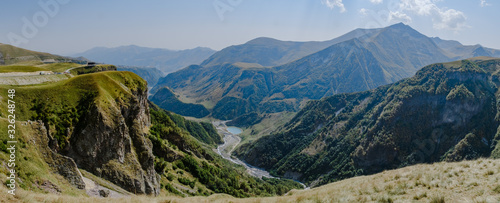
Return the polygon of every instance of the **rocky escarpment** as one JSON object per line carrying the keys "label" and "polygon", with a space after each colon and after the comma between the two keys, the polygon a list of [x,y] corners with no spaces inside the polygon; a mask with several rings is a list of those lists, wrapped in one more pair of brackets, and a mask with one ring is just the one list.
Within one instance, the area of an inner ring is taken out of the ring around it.
{"label": "rocky escarpment", "polygon": [[30,122],[31,126],[37,135],[32,136],[30,142],[36,145],[39,152],[45,162],[53,169],[59,174],[63,176],[69,183],[79,189],[85,189],[85,184],[82,175],[78,169],[76,164],[73,159],[59,154],[53,151],[49,146],[50,141],[54,139],[48,134],[46,129],[42,121],[34,122]]}
{"label": "rocky escarpment", "polygon": [[145,87],[139,87],[135,90],[128,90],[130,96],[123,96],[119,97],[114,100],[103,100],[95,99],[75,129],[69,140],[69,147],[62,152],[74,159],[78,166],[114,183],[133,193],[140,194],[148,194],[159,195],[159,177],[154,170],[154,157],[152,153],[152,146],[151,141],[145,137],[148,128],[151,124],[149,113],[149,108],[147,102],[147,88]]}

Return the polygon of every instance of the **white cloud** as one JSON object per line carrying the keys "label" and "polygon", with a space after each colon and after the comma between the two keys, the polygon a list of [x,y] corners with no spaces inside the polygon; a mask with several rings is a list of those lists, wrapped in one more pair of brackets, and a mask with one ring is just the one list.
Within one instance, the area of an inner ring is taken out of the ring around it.
{"label": "white cloud", "polygon": [[383,0],[370,0],[370,2],[375,4],[379,4],[383,2]]}
{"label": "white cloud", "polygon": [[459,30],[460,30],[468,25],[465,24],[466,19],[465,15],[461,12],[453,9],[449,9],[436,16],[438,21],[434,23],[434,27],[438,29],[442,29]]}
{"label": "white cloud", "polygon": [[453,9],[443,8],[438,7],[435,2],[440,0],[402,0],[400,4],[400,10],[398,15],[404,17],[402,12],[407,11],[423,16],[431,16],[433,23],[433,27],[437,29],[444,29],[456,31],[462,30],[464,28],[468,27],[466,24],[466,17],[464,13]]}
{"label": "white cloud", "polygon": [[490,4],[485,1],[487,0],[480,0],[480,6],[483,7],[490,6]]}
{"label": "white cloud", "polygon": [[363,15],[367,15],[369,10],[364,8],[361,8],[359,11],[359,13]]}
{"label": "white cloud", "polygon": [[343,0],[322,0],[322,3],[331,9],[335,9],[333,8],[337,7],[339,8],[341,13],[345,12],[346,10],[344,5],[342,1]]}
{"label": "white cloud", "polygon": [[398,22],[402,22],[407,24],[411,22],[412,21],[411,17],[404,13],[398,11],[394,12],[392,10],[389,14],[388,21],[392,23]]}

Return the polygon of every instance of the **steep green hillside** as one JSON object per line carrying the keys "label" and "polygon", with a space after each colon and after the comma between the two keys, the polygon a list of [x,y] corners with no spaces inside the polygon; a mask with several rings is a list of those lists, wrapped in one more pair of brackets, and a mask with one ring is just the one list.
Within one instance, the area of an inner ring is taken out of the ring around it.
{"label": "steep green hillside", "polygon": [[222,137],[218,133],[214,126],[210,123],[204,122],[197,122],[188,120],[181,116],[162,109],[153,103],[149,101],[150,108],[156,111],[161,112],[165,114],[180,128],[186,131],[192,136],[200,141],[213,147],[219,144],[223,143]]}
{"label": "steep green hillside", "polygon": [[237,150],[237,155],[251,164],[269,169],[276,175],[295,178],[313,185],[322,184],[358,175],[375,173],[387,169],[397,168],[418,163],[429,163],[443,160],[454,161],[484,157],[499,157],[500,150],[498,129],[499,125],[497,105],[499,101],[498,92],[500,63],[500,59],[472,59],[448,63],[431,65],[423,68],[414,77],[369,91],[347,94],[340,94],[315,101],[311,101],[288,123],[283,126],[281,131],[243,146]]}
{"label": "steep green hillside", "polygon": [[[162,188],[175,195],[209,195],[215,193],[225,193],[237,197],[281,195],[293,188],[302,188],[299,184],[293,181],[284,179],[260,179],[250,176],[243,167],[230,162],[222,158],[210,149],[205,148],[195,139],[189,134],[191,133],[196,138],[199,133],[189,127],[189,125],[209,125],[204,123],[198,124],[193,122],[179,121],[179,117],[153,105],[151,109],[152,125],[149,138],[153,144],[153,152],[156,157],[155,162],[155,170],[161,175]],[[190,187],[190,189],[181,189],[185,187]],[[213,126],[208,127],[213,130]]]}
{"label": "steep green hillside", "polygon": [[[108,180],[133,193],[158,194],[159,186],[154,172],[153,159],[150,143],[146,142],[145,129],[149,121],[149,114],[147,107],[143,105],[146,100],[146,82],[133,73],[113,71],[89,74],[78,76],[59,82],[41,85],[25,86],[0,86],[0,90],[6,93],[8,89],[15,89],[15,111],[16,119],[31,128],[34,133],[31,138],[38,146],[42,155],[31,152],[24,154],[29,159],[36,159],[40,155],[56,174],[60,174],[68,181],[82,190],[85,185],[76,167],[83,168],[100,177]],[[32,182],[37,180],[38,176],[26,176],[24,181]],[[7,110],[3,104],[0,108],[1,116],[6,118]],[[6,103],[7,97],[2,94],[2,103]],[[127,161],[127,166],[120,164]],[[65,187],[63,184],[54,187]]]}
{"label": "steep green hillside", "polygon": [[[7,119],[2,116],[0,118],[0,160],[5,164],[0,167],[0,177],[2,180],[2,186],[5,190],[10,181],[7,177],[11,176],[10,169],[16,170],[16,193],[19,197],[18,191],[23,190],[35,193],[46,193],[50,192],[58,194],[64,194],[76,196],[84,196],[86,192],[79,189],[82,182],[76,181],[76,164],[60,155],[51,152],[48,146],[49,140],[45,132],[43,127],[38,124],[31,124],[25,121],[18,120],[15,124],[17,133],[15,135],[16,146],[15,159],[15,167],[9,168],[7,166],[11,157],[11,153],[9,149],[13,143],[6,142],[11,140],[7,133],[9,123]],[[71,178],[67,178],[59,174],[68,174],[75,177],[71,182]],[[2,191],[2,195],[14,197],[6,191]],[[66,165],[66,167],[57,167],[61,165]]]}
{"label": "steep green hillside", "polygon": [[[449,57],[430,39],[404,24],[397,24],[385,28],[366,31],[364,35],[356,35],[356,38],[337,43],[322,50],[281,66],[271,68],[238,66],[227,63],[208,67],[193,65],[168,75],[160,80],[152,92],[159,96],[165,94],[155,92],[160,88],[166,86],[179,95],[184,95],[181,99],[185,102],[201,104],[215,104],[204,106],[210,109],[213,117],[221,119],[233,119],[246,114],[254,112],[261,114],[297,110],[310,99],[318,99],[340,93],[368,90],[383,85],[388,84],[412,75],[422,66],[437,62],[450,61]],[[184,115],[176,109],[170,109],[175,112]]]}

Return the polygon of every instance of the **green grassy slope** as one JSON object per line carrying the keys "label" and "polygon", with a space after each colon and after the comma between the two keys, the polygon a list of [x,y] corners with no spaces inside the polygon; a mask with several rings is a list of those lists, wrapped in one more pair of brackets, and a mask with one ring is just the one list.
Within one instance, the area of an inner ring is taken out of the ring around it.
{"label": "green grassy slope", "polygon": [[38,67],[30,66],[11,65],[10,65],[6,66],[0,66],[0,73],[17,72],[29,72],[46,71],[50,71],[47,69]]}
{"label": "green grassy slope", "polygon": [[214,126],[210,123],[206,122],[197,122],[188,120],[181,116],[167,111],[165,111],[175,124],[186,131],[192,136],[200,141],[213,147],[216,147],[216,145],[224,143],[222,137],[218,133]]}
{"label": "green grassy slope", "polygon": [[19,191],[20,195],[14,196],[7,195],[5,185],[0,185],[0,198],[10,202],[129,202],[140,203],[159,202],[185,203],[212,202],[234,202],[245,203],[264,202],[268,203],[299,202],[496,202],[500,201],[500,185],[498,181],[500,177],[500,160],[480,159],[475,161],[467,161],[446,163],[422,164],[407,167],[395,170],[390,170],[368,176],[362,176],[348,179],[308,190],[293,190],[283,196],[275,197],[236,198],[222,194],[215,194],[208,197],[190,197],[186,198],[167,196],[154,197],[140,196],[131,196],[115,199],[78,197],[66,195],[60,195],[37,193],[23,190]]}
{"label": "green grassy slope", "polygon": [[[93,102],[105,105],[117,105],[113,102],[109,102],[110,99],[115,99],[124,98],[131,95],[131,90],[141,87],[145,87],[146,82],[136,75],[130,72],[103,72],[93,74],[85,75],[58,82],[45,85],[25,86],[18,87],[8,86],[0,86],[0,91],[7,92],[7,89],[14,88],[16,92],[16,110],[18,114],[17,120],[42,120],[49,125],[56,131],[55,137],[62,145],[66,138],[66,128],[76,125],[78,119],[86,109],[81,106],[85,101],[89,106],[88,102]],[[6,108],[2,106],[0,110],[1,115],[7,115]],[[119,84],[120,83],[128,84],[127,88]],[[95,95],[99,95],[95,98],[90,98]],[[7,98],[3,97],[5,103]]]}
{"label": "green grassy slope", "polygon": [[48,53],[40,52],[33,51],[20,48],[11,45],[5,44],[1,44],[0,42],[0,65],[8,64],[12,64],[25,61],[39,61],[47,59],[53,59],[57,61],[61,61],[72,60],[61,56],[53,55]]}
{"label": "green grassy slope", "polygon": [[36,61],[24,61],[15,64],[7,65],[0,65],[0,73],[17,72],[27,72],[46,71],[59,72],[63,72],[71,68],[82,66],[82,65],[75,63],[64,62],[62,63],[57,63],[43,64],[42,62]]}

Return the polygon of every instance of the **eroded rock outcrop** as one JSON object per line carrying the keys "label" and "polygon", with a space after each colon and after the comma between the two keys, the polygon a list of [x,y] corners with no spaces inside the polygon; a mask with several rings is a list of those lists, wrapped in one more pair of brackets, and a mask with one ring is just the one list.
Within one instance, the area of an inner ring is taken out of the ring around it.
{"label": "eroded rock outcrop", "polygon": [[87,170],[98,176],[108,180],[118,185],[131,192],[138,194],[148,194],[159,195],[159,177],[154,170],[154,157],[152,153],[152,146],[151,141],[147,139],[146,134],[148,128],[151,124],[149,113],[149,108],[147,102],[147,87],[140,87],[136,90],[128,90],[130,95],[122,96],[114,100],[107,100],[101,103],[95,101],[90,107],[86,115],[84,115],[71,136],[69,149],[66,149],[64,153],[75,160],[78,166]]}
{"label": "eroded rock outcrop", "polygon": [[62,155],[55,152],[49,147],[49,143],[52,139],[47,132],[46,128],[42,122],[38,121],[31,124],[32,127],[37,134],[33,136],[31,142],[36,145],[38,150],[41,154],[44,160],[47,164],[61,175],[73,185],[77,188],[82,189],[86,187],[81,174],[77,167],[77,166],[73,159]]}

